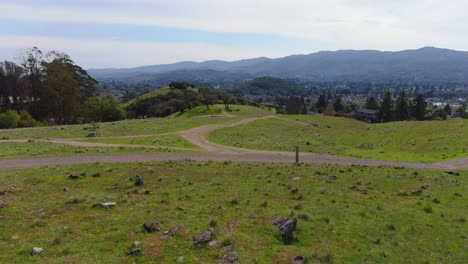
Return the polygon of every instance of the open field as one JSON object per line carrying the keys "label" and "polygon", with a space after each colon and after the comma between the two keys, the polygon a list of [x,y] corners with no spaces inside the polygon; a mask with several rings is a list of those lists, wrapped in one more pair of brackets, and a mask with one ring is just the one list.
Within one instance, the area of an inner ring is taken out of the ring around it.
{"label": "open field", "polygon": [[[22,143],[12,142],[5,143],[0,143],[0,158],[7,159],[31,157],[62,156],[79,155],[121,153],[190,153],[190,150],[177,150],[165,147],[153,147],[155,148],[142,147],[92,147],[76,146],[47,142],[26,142]],[[196,148],[192,151],[195,152]]]}
{"label": "open field", "polygon": [[[365,261],[376,263],[403,263],[409,260],[414,263],[465,263],[468,256],[466,216],[468,215],[466,182],[468,171],[449,174],[445,172],[352,166],[285,165],[224,163],[167,162],[163,163],[137,163],[122,165],[91,164],[8,172],[0,172],[0,199],[3,205],[0,211],[0,263],[133,263],[175,263],[181,255],[186,263],[217,263],[224,253],[219,247],[193,246],[189,238],[210,227],[214,228],[217,239],[239,253],[240,263],[286,263],[293,257],[300,254],[306,256],[310,263],[361,263]],[[298,216],[298,229],[295,242],[284,246],[271,222],[277,217]],[[161,222],[162,232],[149,234],[142,231],[142,223],[151,221]],[[188,229],[171,238],[163,239],[162,231],[182,225]],[[133,241],[142,241],[143,256],[127,256]],[[117,202],[116,208],[106,209],[92,207],[99,202]],[[139,173],[145,181],[145,186],[136,187],[130,179]],[[29,253],[32,247],[42,247],[46,250],[42,256],[31,257]],[[66,177],[73,172],[85,174],[82,179],[70,180]],[[294,187],[299,189],[297,193],[291,192]]]}
{"label": "open field", "polygon": [[[142,135],[152,135],[180,131],[208,124],[220,124],[237,121],[244,117],[252,117],[268,115],[272,113],[255,107],[241,106],[233,106],[234,111],[230,112],[229,115],[219,115],[213,116],[200,110],[206,107],[198,107],[180,117],[137,119],[114,122],[91,124],[42,127],[4,130],[0,130],[0,141],[8,139],[55,138],[82,138],[87,137],[90,133],[94,133],[99,137],[121,136]],[[218,112],[224,107],[220,105],[216,105],[211,108]]]}
{"label": "open field", "polygon": [[292,151],[295,145],[300,146],[301,151],[306,152],[363,158],[398,161],[433,162],[468,156],[468,120],[409,122],[396,122],[381,124],[368,124],[350,119],[319,116],[277,116],[280,118],[264,119],[238,126],[219,129],[210,133],[208,139],[213,142],[242,148],[281,151]]}
{"label": "open field", "polygon": [[185,140],[181,136],[174,134],[166,134],[164,135],[152,136],[134,137],[136,138],[128,137],[119,137],[101,138],[81,139],[76,141],[88,142],[93,143],[93,142],[111,144],[125,144],[138,145],[157,146],[166,147],[171,146],[169,147],[184,148],[193,148],[194,150],[198,147]]}

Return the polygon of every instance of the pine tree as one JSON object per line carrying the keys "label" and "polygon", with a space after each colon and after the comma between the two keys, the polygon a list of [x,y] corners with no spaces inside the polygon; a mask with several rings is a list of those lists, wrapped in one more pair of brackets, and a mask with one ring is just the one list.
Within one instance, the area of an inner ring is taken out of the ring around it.
{"label": "pine tree", "polygon": [[409,107],[406,96],[406,92],[404,89],[399,95],[396,100],[395,113],[396,119],[400,121],[408,120],[409,118]]}
{"label": "pine tree", "polygon": [[393,120],[393,108],[392,95],[390,91],[386,91],[383,99],[381,103],[381,106],[379,112],[378,111],[379,119],[383,122],[388,122]]}

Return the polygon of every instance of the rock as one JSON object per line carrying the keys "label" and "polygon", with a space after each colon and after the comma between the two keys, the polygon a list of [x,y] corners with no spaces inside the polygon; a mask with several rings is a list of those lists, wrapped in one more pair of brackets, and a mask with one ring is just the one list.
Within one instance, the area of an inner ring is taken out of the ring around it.
{"label": "rock", "polygon": [[141,255],[143,251],[141,247],[140,249],[141,244],[142,243],[138,241],[134,241],[130,249],[129,255],[136,256]]}
{"label": "rock", "polygon": [[196,245],[206,243],[214,239],[215,236],[214,231],[214,230],[210,228],[210,229],[207,230],[198,234],[192,238],[193,244]]}
{"label": "rock", "polygon": [[336,181],[337,177],[338,176],[331,176],[325,181],[328,183],[334,183]]}
{"label": "rock", "polygon": [[156,222],[146,222],[148,223],[144,223],[143,227],[146,232],[150,233],[158,231],[160,231],[160,223]]}
{"label": "rock", "polygon": [[172,237],[177,234],[178,230],[178,227],[174,227],[169,230],[167,231],[164,231],[164,233],[162,237],[163,238],[167,238]]}
{"label": "rock", "polygon": [[297,221],[296,216],[292,218],[287,220],[283,218],[281,218],[275,223],[277,226],[282,236],[283,242],[286,243],[290,243],[293,239],[293,234],[296,230],[297,225]]}
{"label": "rock", "polygon": [[135,248],[141,245],[141,242],[137,241],[134,241],[133,245],[131,245]]}
{"label": "rock", "polygon": [[184,262],[184,256],[179,256],[177,262],[182,263],[180,262]]}
{"label": "rock", "polygon": [[142,177],[139,175],[137,175],[135,179],[135,184],[136,186],[140,186],[144,185],[144,181]]}
{"label": "rock", "polygon": [[299,256],[294,257],[291,262],[291,264],[301,264],[305,263],[306,258],[303,256],[299,255]]}
{"label": "rock", "polygon": [[279,227],[279,226],[284,224],[285,222],[286,224],[287,219],[280,217],[278,218],[277,218],[273,220],[273,224]]}
{"label": "rock", "polygon": [[102,202],[104,203],[99,203],[94,205],[93,207],[109,208],[111,208],[115,206],[117,204],[114,202]]}
{"label": "rock", "polygon": [[70,190],[67,188],[63,188],[64,193],[65,192],[68,192]]}
{"label": "rock", "polygon": [[208,246],[214,247],[219,245],[222,243],[218,240],[213,240],[208,243],[210,245]]}
{"label": "rock", "polygon": [[73,173],[69,175],[68,178],[68,179],[72,180],[76,180],[82,178],[82,175],[77,173]]}
{"label": "rock", "polygon": [[232,252],[225,254],[223,257],[223,259],[222,264],[224,264],[237,263],[238,259],[238,253],[236,252]]}
{"label": "rock", "polygon": [[128,254],[133,256],[137,256],[142,255],[142,249],[140,248],[133,248],[133,250],[132,248]]}
{"label": "rock", "polygon": [[291,193],[296,194],[300,191],[299,190],[298,188],[292,188],[291,191]]}
{"label": "rock", "polygon": [[0,200],[0,209],[5,208],[9,205],[4,201]]}
{"label": "rock", "polygon": [[41,255],[44,251],[44,249],[39,247],[33,247],[31,253],[32,256],[39,255]]}

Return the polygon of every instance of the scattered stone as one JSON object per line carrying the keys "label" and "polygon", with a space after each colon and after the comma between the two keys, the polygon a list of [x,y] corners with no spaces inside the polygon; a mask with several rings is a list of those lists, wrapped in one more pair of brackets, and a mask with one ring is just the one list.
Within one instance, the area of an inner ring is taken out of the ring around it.
{"label": "scattered stone", "polygon": [[32,256],[39,255],[41,255],[44,251],[44,249],[39,247],[33,247],[31,253]]}
{"label": "scattered stone", "polygon": [[76,180],[82,178],[82,175],[78,173],[73,173],[69,175],[68,178],[68,179],[72,180]]}
{"label": "scattered stone", "polygon": [[295,257],[294,257],[291,262],[291,264],[304,264],[306,259],[304,256],[300,255]]}
{"label": "scattered stone", "polygon": [[141,244],[142,243],[138,241],[134,241],[130,249],[130,252],[127,254],[134,256],[138,256],[142,254],[142,248],[140,248]]}
{"label": "scattered stone", "polygon": [[148,223],[144,223],[143,227],[146,232],[150,233],[158,231],[160,231],[160,223],[156,222],[146,222]]}
{"label": "scattered stone", "polygon": [[4,201],[0,200],[0,209],[5,208],[9,205]]}
{"label": "scattered stone", "polygon": [[65,192],[68,192],[70,190],[67,188],[63,188],[64,193]]}
{"label": "scattered stone", "polygon": [[278,228],[282,236],[283,241],[284,243],[288,243],[292,242],[293,238],[293,234],[296,230],[297,226],[297,221],[296,217],[290,218],[292,219],[277,218],[274,223]]}
{"label": "scattered stone", "polygon": [[136,186],[140,186],[144,185],[144,181],[142,177],[139,175],[137,175],[135,179],[135,184]]}
{"label": "scattered stone", "polygon": [[137,241],[134,241],[133,246],[133,247],[137,247],[141,245],[141,242]]}
{"label": "scattered stone", "polygon": [[206,243],[214,239],[215,235],[214,230],[210,228],[210,229],[207,230],[198,234],[192,238],[193,244],[196,245]]}
{"label": "scattered stone", "polygon": [[174,227],[167,231],[164,231],[163,236],[160,238],[169,238],[174,236],[180,232],[181,231],[186,234],[188,234],[190,232],[189,229],[183,226],[177,226],[179,227]]}
{"label": "scattered stone", "polygon": [[223,257],[223,259],[222,264],[224,264],[237,263],[238,259],[238,253],[236,252],[232,252],[225,254]]}
{"label": "scattered stone", "polygon": [[328,183],[333,183],[337,180],[337,176],[331,176],[325,181]]}
{"label": "scattered stone", "polygon": [[94,207],[109,208],[111,208],[115,206],[116,204],[116,202],[104,202],[102,203],[98,203],[93,206]]}
{"label": "scattered stone", "polygon": [[167,231],[164,231],[164,233],[162,237],[163,238],[167,238],[172,237],[176,235],[179,229],[178,227],[174,227],[169,230]]}
{"label": "scattered stone", "polygon": [[184,262],[184,256],[179,256],[177,261],[180,262],[178,263]]}
{"label": "scattered stone", "polygon": [[208,246],[214,247],[219,245],[222,243],[218,240],[213,240],[208,243],[210,245]]}
{"label": "scattered stone", "polygon": [[298,188],[292,188],[291,191],[291,193],[296,194],[300,191],[299,190]]}
{"label": "scattered stone", "polygon": [[128,254],[133,256],[137,256],[142,255],[142,249],[140,248],[133,248],[133,250],[132,248]]}

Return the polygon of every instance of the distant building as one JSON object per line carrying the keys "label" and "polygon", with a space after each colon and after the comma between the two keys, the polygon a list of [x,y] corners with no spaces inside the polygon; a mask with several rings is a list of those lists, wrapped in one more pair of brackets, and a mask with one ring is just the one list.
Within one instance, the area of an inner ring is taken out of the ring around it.
{"label": "distant building", "polygon": [[366,122],[370,123],[374,123],[378,122],[378,110],[374,110],[362,108],[357,108],[353,113],[353,117],[356,119]]}

